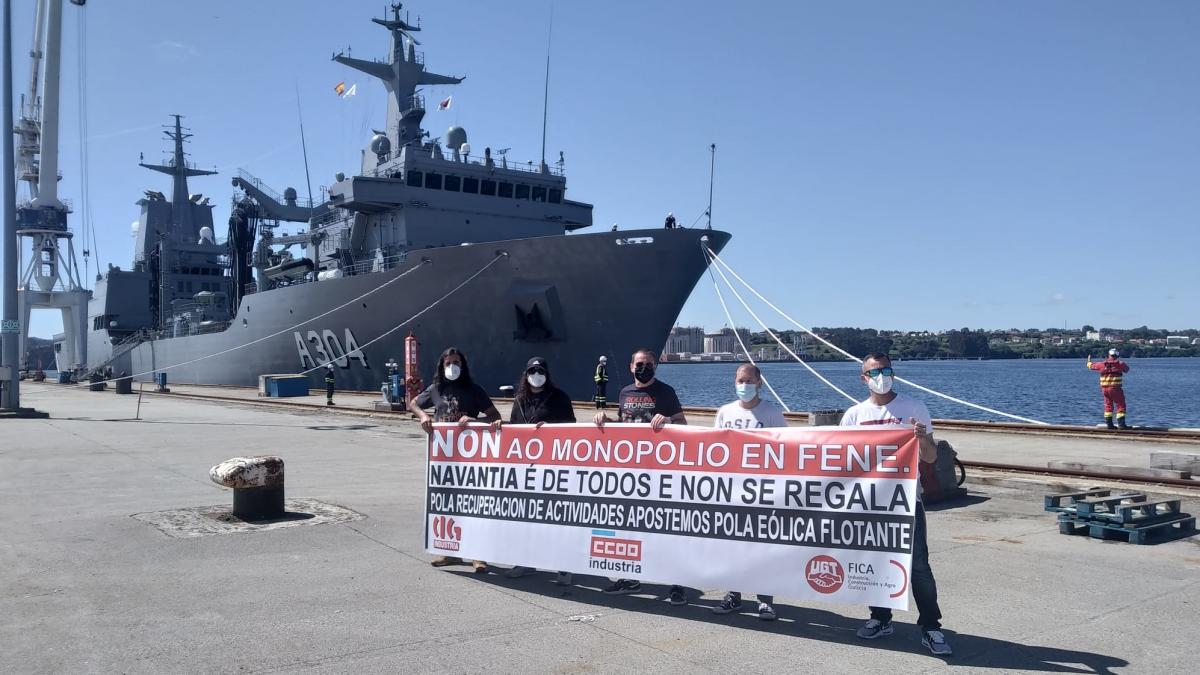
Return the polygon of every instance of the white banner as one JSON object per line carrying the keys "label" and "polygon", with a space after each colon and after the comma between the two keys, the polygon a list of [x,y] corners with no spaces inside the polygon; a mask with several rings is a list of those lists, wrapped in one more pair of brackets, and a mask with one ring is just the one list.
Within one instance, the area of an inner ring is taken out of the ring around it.
{"label": "white banner", "polygon": [[910,426],[784,428],[749,430],[715,429],[669,425],[657,433],[645,424],[571,425],[507,425],[498,433],[483,425],[438,424],[429,438],[426,547],[429,552],[497,563],[714,589],[773,594],[791,598],[906,609],[917,489],[917,443]]}

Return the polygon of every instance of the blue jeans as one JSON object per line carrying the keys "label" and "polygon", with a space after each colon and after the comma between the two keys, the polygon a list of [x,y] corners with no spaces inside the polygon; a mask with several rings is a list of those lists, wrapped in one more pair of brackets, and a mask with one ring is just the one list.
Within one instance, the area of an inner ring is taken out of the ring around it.
{"label": "blue jeans", "polygon": [[[923,506],[919,500],[916,507],[910,579],[913,597],[919,613],[918,624],[926,631],[940,629],[941,612],[938,605],[936,583],[929,562],[929,556],[926,533],[926,518]],[[872,618],[888,624],[892,618],[891,608],[870,607]]]}

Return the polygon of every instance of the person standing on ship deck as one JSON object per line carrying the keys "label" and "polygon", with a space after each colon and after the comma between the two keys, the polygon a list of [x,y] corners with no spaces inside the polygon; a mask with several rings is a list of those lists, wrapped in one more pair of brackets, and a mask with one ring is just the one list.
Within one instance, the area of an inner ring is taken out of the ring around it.
{"label": "person standing on ship deck", "polygon": [[[932,434],[931,416],[925,404],[916,399],[901,395],[892,390],[894,373],[888,354],[874,353],[866,356],[862,364],[861,378],[871,391],[869,398],[849,408],[841,419],[841,426],[853,426],[910,423],[914,426],[914,436],[918,439],[920,460],[918,466],[935,463],[937,456],[937,447]],[[936,583],[929,561],[926,526],[926,516],[920,498],[919,477],[912,542],[912,556],[910,582],[914,599],[919,613],[918,622],[922,630],[922,645],[936,655],[951,655],[952,650],[941,630],[941,612],[938,604]],[[894,631],[891,621],[893,612],[890,608],[870,607],[871,617],[856,633],[859,638],[874,639],[891,635]]]}
{"label": "person standing on ship deck", "polygon": [[[479,421],[481,413],[495,431],[501,428],[501,418],[494,405],[482,387],[472,381],[466,356],[456,348],[450,346],[441,354],[431,385],[408,402],[408,409],[418,416],[422,429],[427,433],[432,433],[434,422],[456,422],[462,428],[473,421]],[[430,563],[435,567],[465,563],[459,556],[439,556]],[[473,561],[474,572],[481,574],[487,572],[486,561]],[[423,410],[431,407],[435,411],[432,417]]]}
{"label": "person standing on ship deck", "polygon": [[[655,354],[650,349],[640,349],[632,355],[630,369],[636,381],[620,390],[618,406],[619,420],[611,420],[604,411],[595,413],[593,420],[598,427],[603,427],[606,422],[618,421],[624,423],[648,423],[655,432],[667,424],[687,424],[681,404],[673,388],[655,378],[656,362]],[[641,591],[641,581],[629,579],[617,579],[602,591],[611,595],[637,593]],[[666,599],[673,605],[687,605],[687,598],[682,586],[672,585]]]}

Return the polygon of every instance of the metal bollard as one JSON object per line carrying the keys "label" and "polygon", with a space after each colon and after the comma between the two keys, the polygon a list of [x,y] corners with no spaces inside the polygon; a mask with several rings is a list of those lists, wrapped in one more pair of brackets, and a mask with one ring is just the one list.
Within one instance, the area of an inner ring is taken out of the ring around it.
{"label": "metal bollard", "polygon": [[258,456],[254,457],[238,457],[227,460],[210,469],[210,477],[213,482],[233,489],[233,515],[245,521],[258,521],[282,518],[285,514],[284,463],[279,456]]}

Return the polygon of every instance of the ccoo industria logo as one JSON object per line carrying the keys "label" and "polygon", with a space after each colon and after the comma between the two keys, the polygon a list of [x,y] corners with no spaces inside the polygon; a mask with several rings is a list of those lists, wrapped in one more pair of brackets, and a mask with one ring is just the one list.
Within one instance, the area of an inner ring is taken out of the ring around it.
{"label": "ccoo industria logo", "polygon": [[642,562],[643,541],[635,539],[618,538],[615,531],[593,529],[589,547],[589,568],[611,572],[623,572],[633,574],[642,574]]}
{"label": "ccoo industria logo", "polygon": [[462,538],[462,527],[455,522],[454,517],[442,516],[437,516],[433,518],[432,526],[434,538],[433,543],[434,548],[451,551],[459,551]]}
{"label": "ccoo industria logo", "polygon": [[805,577],[811,587],[819,593],[832,594],[842,587],[845,577],[841,564],[835,558],[825,555],[817,555],[807,563],[805,570]]}

